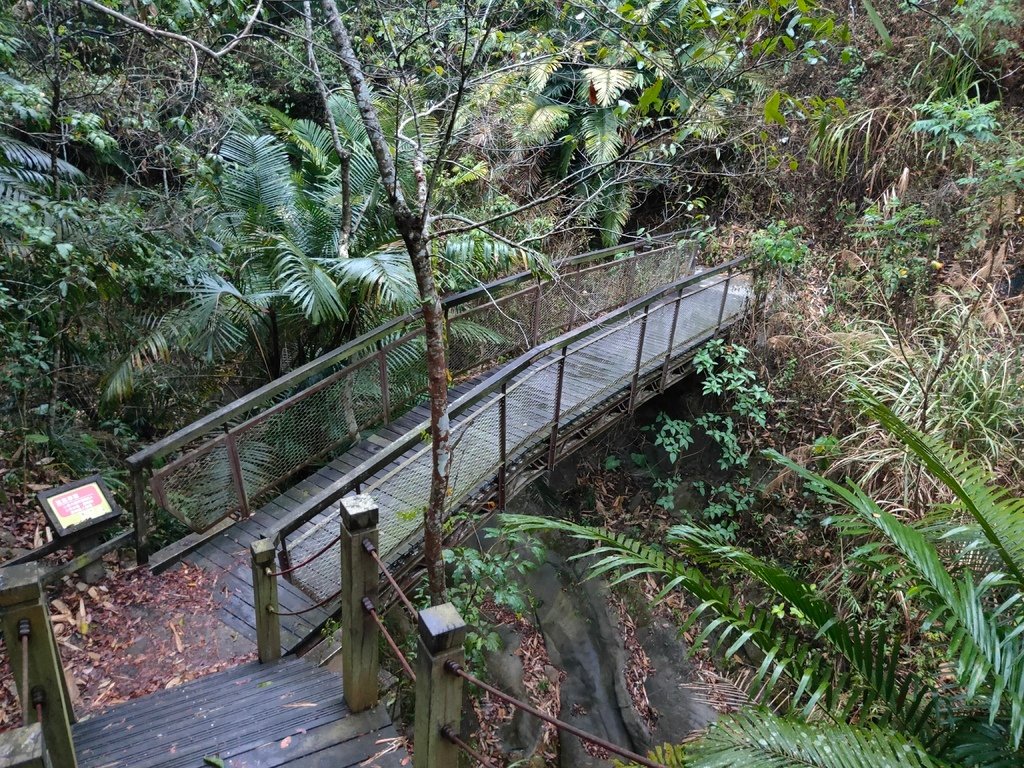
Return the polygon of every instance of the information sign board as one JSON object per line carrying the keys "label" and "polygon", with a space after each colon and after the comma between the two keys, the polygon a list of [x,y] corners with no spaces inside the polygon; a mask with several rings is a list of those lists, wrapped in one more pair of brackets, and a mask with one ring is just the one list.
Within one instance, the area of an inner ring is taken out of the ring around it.
{"label": "information sign board", "polygon": [[117,518],[121,513],[100,476],[96,475],[41,492],[37,497],[58,537],[64,537],[102,524]]}

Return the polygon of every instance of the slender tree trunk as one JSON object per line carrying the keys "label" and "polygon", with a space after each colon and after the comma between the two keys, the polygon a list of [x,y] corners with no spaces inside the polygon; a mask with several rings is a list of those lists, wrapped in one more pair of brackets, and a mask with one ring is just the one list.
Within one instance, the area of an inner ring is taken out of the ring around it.
{"label": "slender tree trunk", "polygon": [[[372,94],[334,0],[321,1],[339,57],[355,98],[397,226],[407,249],[417,281],[424,321],[427,351],[428,389],[431,409],[432,471],[429,500],[424,519],[424,549],[431,600],[435,605],[445,600],[445,575],[442,555],[442,528],[449,478],[451,452],[443,310],[433,274],[429,249],[428,216],[425,210],[413,210],[398,181],[396,162],[372,99]],[[422,165],[416,167],[418,196],[422,204],[426,199],[427,181]]]}

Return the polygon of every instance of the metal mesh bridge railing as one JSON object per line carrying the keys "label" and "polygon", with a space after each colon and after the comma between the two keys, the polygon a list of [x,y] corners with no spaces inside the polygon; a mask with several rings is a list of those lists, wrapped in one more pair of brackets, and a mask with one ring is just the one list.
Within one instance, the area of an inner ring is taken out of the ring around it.
{"label": "metal mesh bridge railing", "polygon": [[[671,364],[744,314],[751,283],[735,262],[704,274],[677,281],[666,289],[585,326],[518,359],[477,386],[452,406],[452,448],[449,497],[451,510],[510,481],[512,475],[549,456],[553,459],[572,426],[617,397],[630,403],[643,381],[661,381]],[[324,548],[324,554],[294,574],[296,583],[313,596],[330,595],[337,587],[340,566],[338,548],[325,547],[339,530],[337,500],[351,492],[370,493],[380,506],[379,532],[381,556],[390,563],[400,559],[421,537],[422,514],[429,496],[431,471],[430,445],[418,438],[423,424],[404,438],[295,512],[293,519],[283,522],[277,536],[293,561],[302,560]]]}
{"label": "metal mesh bridge railing", "polygon": [[[423,324],[414,313],[391,322],[336,351],[230,405],[129,459],[134,477],[136,516],[145,505],[142,470],[164,456],[173,460],[152,472],[150,487],[158,503],[197,532],[205,531],[227,516],[247,515],[291,478],[357,442],[360,433],[387,424],[416,404],[427,391]],[[685,241],[606,249],[562,262],[553,276],[543,280],[527,273],[506,278],[445,300],[449,368],[454,378],[472,375],[514,357],[675,280],[692,270],[696,249]]]}

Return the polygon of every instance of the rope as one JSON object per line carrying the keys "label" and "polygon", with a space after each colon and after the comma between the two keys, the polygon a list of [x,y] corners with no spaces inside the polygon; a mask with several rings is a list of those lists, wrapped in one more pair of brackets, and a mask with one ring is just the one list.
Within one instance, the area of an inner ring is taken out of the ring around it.
{"label": "rope", "polygon": [[386,579],[392,587],[410,615],[414,620],[418,618],[418,613],[411,601],[395,579],[386,565],[380,557],[376,547],[369,539],[364,538],[362,542],[363,548],[374,560]]}
{"label": "rope", "polygon": [[311,556],[297,564],[292,565],[279,571],[269,571],[267,576],[276,577],[286,575],[308,564],[321,556],[332,547],[339,542],[341,538],[341,533],[321,549]]}
{"label": "rope", "polygon": [[478,762],[487,768],[494,768],[494,764],[479,752],[462,740],[450,725],[446,724],[441,729],[442,736],[453,743],[459,748],[465,752]]}
{"label": "rope", "polygon": [[596,745],[614,754],[618,755],[648,768],[667,768],[662,764],[654,762],[647,758],[623,748],[601,738],[588,733],[537,709],[476,678],[456,662],[449,660],[444,665],[446,671],[461,677],[468,682],[492,694],[497,698],[550,724],[561,730],[567,731],[582,740]]}
{"label": "rope", "polygon": [[394,639],[385,627],[377,612],[372,600],[363,596],[362,603],[363,607],[377,625],[383,636],[405,672],[412,682],[416,682],[416,675],[404,654],[402,653]]}
{"label": "rope", "polygon": [[340,597],[342,590],[340,589],[332,595],[311,606],[295,611],[282,611],[274,609],[272,606],[268,606],[267,611],[275,615],[282,616],[295,616],[303,614],[321,607]]}
{"label": "rope", "polygon": [[22,618],[18,624],[18,631],[21,644],[22,679],[22,717],[24,726],[28,726],[30,696],[29,687],[30,683],[29,678],[29,640],[31,633],[30,621],[26,618]]}

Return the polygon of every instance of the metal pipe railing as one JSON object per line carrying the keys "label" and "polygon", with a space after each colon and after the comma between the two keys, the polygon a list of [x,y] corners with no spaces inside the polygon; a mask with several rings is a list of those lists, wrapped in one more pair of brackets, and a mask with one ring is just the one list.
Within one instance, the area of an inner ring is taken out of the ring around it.
{"label": "metal pipe railing", "polygon": [[[239,445],[241,436],[269,417],[345,377],[349,377],[369,362],[376,360],[381,404],[378,413],[370,421],[357,424],[358,430],[391,419],[397,406],[409,401],[416,393],[408,391],[399,404],[393,400],[389,378],[387,356],[390,351],[422,334],[418,312],[414,312],[390,322],[205,417],[130,457],[128,462],[132,478],[132,499],[136,520],[136,534],[140,561],[145,560],[150,523],[145,497],[145,477],[155,460],[181,449],[220,426],[226,431],[157,472],[149,483],[159,504],[188,522],[196,530],[203,531],[233,511],[249,514],[252,499],[331,450],[339,439],[303,452],[302,460],[286,466],[256,487],[249,488]],[[205,515],[178,514],[165,484],[187,465],[197,461],[217,448],[219,443],[226,451],[234,497],[218,500]],[[556,287],[563,279],[627,262],[632,267],[641,254],[648,257],[671,246],[640,252],[642,243],[599,250],[559,262],[560,269],[578,268],[550,283]],[[450,310],[475,300],[482,301],[478,309],[498,308],[503,299],[494,299],[495,291],[535,278],[531,273],[521,273],[445,299],[446,316],[455,323],[476,310],[451,316]],[[327,378],[316,381],[292,397],[249,419],[228,429],[228,423],[330,368],[347,361],[347,365]],[[537,342],[543,334],[538,323],[543,292],[539,282],[536,289],[528,288],[524,291],[533,294],[532,329],[526,342]],[[625,260],[613,260],[594,265],[590,262],[628,252],[635,254]],[[647,242],[647,244],[670,242],[673,235]]]}
{"label": "metal pipe railing", "polygon": [[[453,403],[449,410],[450,418],[454,419],[485,398],[496,393],[506,383],[544,357],[581,342],[586,342],[617,331],[616,323],[629,318],[639,310],[663,298],[679,292],[682,299],[707,289],[696,285],[701,282],[720,275],[739,272],[748,260],[744,256],[697,275],[688,276],[661,288],[573,331],[543,344],[511,361]],[[382,469],[394,463],[415,446],[421,445],[422,435],[430,426],[429,421],[423,421],[392,442],[389,446],[368,459],[320,492],[296,506],[290,514],[281,519],[275,529],[277,536],[285,537],[337,501],[358,485],[362,485]]]}

